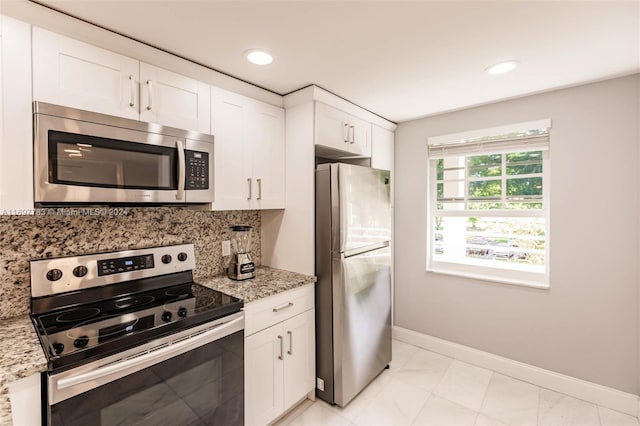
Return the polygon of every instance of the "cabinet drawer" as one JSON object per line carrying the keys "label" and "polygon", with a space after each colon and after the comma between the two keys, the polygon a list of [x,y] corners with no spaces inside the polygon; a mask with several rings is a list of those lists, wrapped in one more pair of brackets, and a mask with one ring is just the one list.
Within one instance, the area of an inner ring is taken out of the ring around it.
{"label": "cabinet drawer", "polygon": [[309,284],[299,288],[295,289],[276,295],[254,302],[250,303],[245,306],[245,335],[248,336],[254,333],[299,314],[307,310],[314,308],[314,284]]}

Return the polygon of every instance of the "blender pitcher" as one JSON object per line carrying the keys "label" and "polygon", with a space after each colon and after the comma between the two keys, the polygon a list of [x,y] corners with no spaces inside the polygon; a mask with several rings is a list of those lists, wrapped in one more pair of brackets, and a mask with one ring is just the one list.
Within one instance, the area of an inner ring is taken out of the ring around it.
{"label": "blender pitcher", "polygon": [[232,254],[230,262],[227,269],[227,274],[229,278],[236,280],[245,280],[255,277],[255,266],[249,254],[252,234],[252,227],[248,225],[236,225],[230,227],[232,233],[231,238]]}

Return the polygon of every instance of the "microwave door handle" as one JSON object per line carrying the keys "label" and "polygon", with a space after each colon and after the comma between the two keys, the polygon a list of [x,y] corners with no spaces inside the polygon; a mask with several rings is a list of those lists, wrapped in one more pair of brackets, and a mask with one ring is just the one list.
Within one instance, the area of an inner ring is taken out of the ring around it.
{"label": "microwave door handle", "polygon": [[177,140],[176,144],[178,152],[178,165],[179,163],[178,172],[178,187],[176,195],[176,200],[183,200],[184,196],[185,186],[185,176],[186,172],[185,170],[186,166],[185,159],[184,144],[182,140]]}

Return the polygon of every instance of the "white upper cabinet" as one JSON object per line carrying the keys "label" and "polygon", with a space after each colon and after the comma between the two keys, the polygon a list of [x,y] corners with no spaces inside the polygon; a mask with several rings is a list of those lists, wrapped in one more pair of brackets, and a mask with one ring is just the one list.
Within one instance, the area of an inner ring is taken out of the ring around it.
{"label": "white upper cabinet", "polygon": [[194,130],[204,133],[210,133],[210,89],[209,85],[155,66],[140,62],[140,120],[148,122],[159,123],[169,126],[183,129]]}
{"label": "white upper cabinet", "polygon": [[232,210],[249,209],[251,196],[250,191],[252,172],[248,149],[249,130],[247,126],[249,113],[249,106],[246,97],[216,88],[212,88],[211,119],[212,134],[215,138],[214,172],[215,198],[213,206],[215,210]]}
{"label": "white upper cabinet", "polygon": [[393,171],[394,159],[394,134],[393,132],[373,124],[372,135],[372,144],[371,167],[374,168]]}
{"label": "white upper cabinet", "polygon": [[0,213],[10,214],[33,209],[33,154],[31,76],[31,26],[27,23],[0,15],[2,34],[0,41]]}
{"label": "white upper cabinet", "polygon": [[284,109],[257,101],[253,101],[253,107],[251,111],[252,130],[254,138],[251,147],[253,154],[253,175],[256,184],[255,207],[259,209],[276,209],[285,207],[285,147],[284,124]]}
{"label": "white upper cabinet", "polygon": [[215,210],[274,209],[285,207],[285,190],[284,113],[283,109],[240,95],[217,88],[211,87],[211,121],[212,133],[215,137]]}
{"label": "white upper cabinet", "polygon": [[83,42],[38,28],[33,29],[33,99],[70,107],[206,133],[210,133],[210,90],[207,84],[192,79]]}
{"label": "white upper cabinet", "polygon": [[321,146],[339,150],[346,152],[354,156],[367,158],[371,156],[371,124],[368,122],[333,107],[327,105],[321,102],[316,102],[315,109],[315,144]]}
{"label": "white upper cabinet", "polygon": [[33,27],[33,96],[34,100],[139,120],[138,84],[139,80],[139,62],[131,58],[39,28]]}

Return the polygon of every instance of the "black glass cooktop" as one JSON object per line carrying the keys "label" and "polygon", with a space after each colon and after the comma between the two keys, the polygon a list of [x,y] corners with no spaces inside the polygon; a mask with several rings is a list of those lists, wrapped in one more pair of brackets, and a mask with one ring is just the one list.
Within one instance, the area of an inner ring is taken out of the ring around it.
{"label": "black glass cooktop", "polygon": [[183,330],[240,311],[243,305],[242,300],[192,282],[182,284],[116,296],[89,303],[76,303],[38,314],[32,314],[33,321],[48,359],[50,370],[65,368],[96,359],[136,346],[156,338]]}

